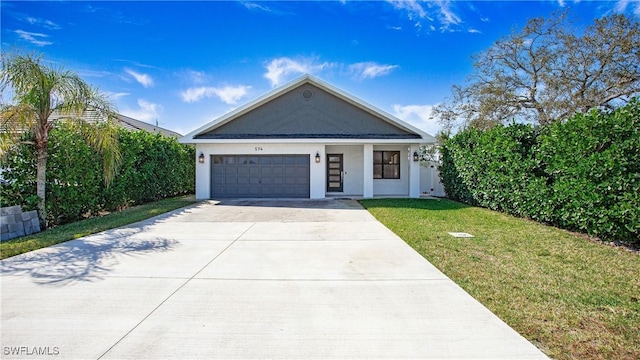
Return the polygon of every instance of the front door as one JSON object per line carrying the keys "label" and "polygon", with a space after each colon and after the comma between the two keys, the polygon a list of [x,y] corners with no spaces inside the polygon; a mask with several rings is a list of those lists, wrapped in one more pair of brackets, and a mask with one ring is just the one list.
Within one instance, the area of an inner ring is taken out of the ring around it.
{"label": "front door", "polygon": [[344,178],[343,165],[343,154],[327,154],[327,192],[344,192],[343,183]]}

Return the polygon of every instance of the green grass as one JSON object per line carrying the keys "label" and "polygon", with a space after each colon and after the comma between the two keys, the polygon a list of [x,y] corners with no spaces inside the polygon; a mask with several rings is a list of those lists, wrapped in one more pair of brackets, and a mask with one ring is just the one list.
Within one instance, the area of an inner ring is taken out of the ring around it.
{"label": "green grass", "polygon": [[0,244],[0,259],[2,259],[38,249],[46,247],[92,234],[126,225],[147,219],[157,215],[196,203],[192,196],[182,196],[162,200],[133,207],[117,212],[55,227],[51,229],[32,235],[11,240]]}
{"label": "green grass", "polygon": [[[636,252],[595,242],[582,236],[489,210],[469,206],[448,200],[410,199],[378,199],[360,201],[371,213],[460,286],[549,356],[558,359],[640,359],[640,255]],[[475,238],[453,238],[447,232],[465,232],[473,234]]]}

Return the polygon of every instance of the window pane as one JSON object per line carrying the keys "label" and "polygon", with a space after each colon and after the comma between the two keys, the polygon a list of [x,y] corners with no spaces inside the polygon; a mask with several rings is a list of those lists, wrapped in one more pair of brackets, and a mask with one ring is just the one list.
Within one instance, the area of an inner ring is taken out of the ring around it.
{"label": "window pane", "polygon": [[382,165],[375,165],[374,163],[373,168],[373,178],[376,179],[381,179],[382,177]]}
{"label": "window pane", "polygon": [[374,151],[373,154],[373,163],[376,164],[381,164],[382,162],[382,152],[380,151]]}
{"label": "window pane", "polygon": [[392,156],[391,158],[392,153],[390,152],[383,152],[383,160],[382,158],[383,164],[392,164]]}
{"label": "window pane", "polygon": [[384,166],[383,170],[383,174],[385,179],[398,179],[400,178],[399,173],[399,165],[382,165]]}
{"label": "window pane", "polygon": [[374,179],[400,179],[400,151],[374,151]]}
{"label": "window pane", "polygon": [[400,155],[399,152],[392,152],[391,155],[391,164],[399,164]]}

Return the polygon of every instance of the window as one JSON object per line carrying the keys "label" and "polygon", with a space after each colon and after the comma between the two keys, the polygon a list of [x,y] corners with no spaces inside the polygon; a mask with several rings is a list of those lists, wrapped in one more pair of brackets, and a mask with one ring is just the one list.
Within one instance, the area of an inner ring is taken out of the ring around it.
{"label": "window", "polygon": [[373,175],[374,179],[400,179],[400,151],[373,151]]}

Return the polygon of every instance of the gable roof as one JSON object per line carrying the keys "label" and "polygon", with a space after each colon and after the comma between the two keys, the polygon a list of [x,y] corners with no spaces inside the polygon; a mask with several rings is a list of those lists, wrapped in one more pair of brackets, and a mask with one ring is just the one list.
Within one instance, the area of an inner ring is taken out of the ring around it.
{"label": "gable roof", "polygon": [[329,139],[340,141],[364,141],[370,139],[401,142],[422,143],[436,142],[432,136],[346,93],[310,75],[305,75],[244,105],[193,131],[180,139],[180,142],[193,144],[197,143],[230,142],[245,139],[260,139],[274,142],[287,139],[291,141],[323,142]]}

